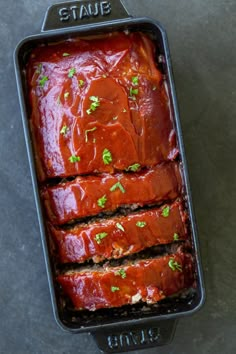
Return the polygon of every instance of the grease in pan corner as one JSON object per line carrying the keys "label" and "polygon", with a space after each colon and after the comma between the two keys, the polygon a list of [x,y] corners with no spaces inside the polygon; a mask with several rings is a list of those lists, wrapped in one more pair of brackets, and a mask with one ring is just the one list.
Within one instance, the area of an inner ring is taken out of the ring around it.
{"label": "grease in pan corner", "polygon": [[[194,283],[193,258],[188,254],[181,251],[157,258],[153,256],[144,260],[139,258],[140,251],[150,247],[189,239],[188,216],[184,206],[183,185],[175,131],[169,106],[169,101],[164,78],[155,61],[155,47],[148,36],[139,32],[126,33],[118,32],[94,38],[68,40],[58,44],[37,47],[32,51],[27,68],[27,77],[30,90],[31,115],[30,124],[36,162],[38,179],[41,186],[41,196],[45,209],[50,236],[55,243],[55,262],[59,262],[61,275],[56,276],[65,297],[69,296],[76,309],[96,310],[141,302],[151,304],[192,287]],[[109,260],[123,258],[134,253],[136,261],[123,267],[111,267]],[[96,269],[76,270],[77,264],[88,261],[97,263],[108,259]],[[63,263],[73,263],[76,269],[63,272]]]}

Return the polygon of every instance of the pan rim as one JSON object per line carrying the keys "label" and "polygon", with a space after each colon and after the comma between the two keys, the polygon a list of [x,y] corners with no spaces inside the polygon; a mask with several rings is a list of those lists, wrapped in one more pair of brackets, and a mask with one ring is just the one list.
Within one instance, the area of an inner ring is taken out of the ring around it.
{"label": "pan rim", "polygon": [[[14,53],[14,60],[17,88],[20,104],[21,114],[23,126],[31,177],[37,213],[44,256],[54,317],[60,328],[73,333],[94,332],[98,330],[109,328],[117,328],[122,324],[124,327],[132,325],[141,325],[148,324],[165,320],[175,319],[196,313],[203,305],[205,301],[205,289],[203,279],[199,242],[194,214],[186,159],[179,114],[170,59],[170,54],[166,32],[159,22],[148,17],[130,17],[126,19],[113,20],[96,24],[80,25],[72,28],[52,30],[29,36],[26,37],[17,44]],[[192,231],[193,249],[196,261],[196,272],[198,276],[198,300],[194,308],[181,312],[157,315],[135,319],[117,319],[115,323],[109,323],[87,326],[78,326],[78,328],[72,328],[63,323],[60,317],[56,297],[52,271],[50,261],[45,229],[42,212],[34,161],[30,135],[27,123],[26,103],[24,98],[19,55],[22,49],[26,44],[28,45],[32,42],[50,38],[56,39],[62,35],[80,35],[84,33],[93,32],[99,29],[109,29],[114,32],[117,28],[127,25],[129,26],[146,23],[153,26],[160,31],[166,56],[166,63],[173,107],[173,114],[176,127],[176,133],[180,150],[184,181],[186,191],[190,222]]]}

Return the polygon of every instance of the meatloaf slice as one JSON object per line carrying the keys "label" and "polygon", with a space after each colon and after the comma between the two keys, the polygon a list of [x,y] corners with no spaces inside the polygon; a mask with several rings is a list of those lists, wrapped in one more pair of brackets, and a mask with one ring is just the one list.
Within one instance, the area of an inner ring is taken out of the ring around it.
{"label": "meatloaf slice", "polygon": [[90,259],[97,263],[107,259],[116,259],[139,252],[144,249],[155,245],[172,243],[173,241],[184,240],[188,237],[186,221],[187,217],[182,201],[176,201],[171,204],[166,204],[160,208],[154,208],[149,210],[133,213],[126,216],[122,216],[104,219],[100,219],[87,225],[83,224],[73,228],[65,229],[50,227],[50,232],[55,242],[57,252],[60,263],[72,263],[76,262],[81,263]]}
{"label": "meatloaf slice", "polygon": [[169,296],[177,293],[184,289],[191,287],[193,283],[193,263],[192,256],[188,254],[178,253],[157,258],[143,260],[121,267],[107,267],[94,270],[86,270],[79,272],[75,271],[60,275],[57,278],[64,292],[70,299],[76,309],[87,309],[91,311],[103,308],[119,307],[125,305],[140,302],[145,302],[149,304],[155,303]]}
{"label": "meatloaf slice", "polygon": [[119,173],[114,175],[106,174],[95,176],[81,176],[72,181],[51,187],[46,187],[42,189],[41,195],[44,202],[48,218],[51,223],[55,225],[61,225],[75,220],[81,218],[98,214],[104,212],[113,211],[122,206],[128,207],[149,205],[175,199],[181,191],[182,187],[182,182],[179,164],[175,162],[165,164],[161,164],[155,167],[136,173]]}

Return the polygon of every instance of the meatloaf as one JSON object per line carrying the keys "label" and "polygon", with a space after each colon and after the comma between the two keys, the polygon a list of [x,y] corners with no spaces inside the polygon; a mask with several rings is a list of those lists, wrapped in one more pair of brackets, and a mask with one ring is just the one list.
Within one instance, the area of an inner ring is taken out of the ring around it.
{"label": "meatloaf", "polygon": [[117,33],[101,39],[81,39],[68,41],[51,46],[36,48],[31,55],[28,73],[28,81],[30,89],[31,114],[30,121],[39,179],[43,181],[48,178],[63,177],[99,172],[105,172],[112,173],[116,170],[125,170],[137,163],[141,166],[153,166],[163,161],[174,159],[178,153],[176,145],[175,133],[169,107],[168,97],[162,75],[156,67],[154,47],[150,39],[145,34],[135,33],[128,35]]}
{"label": "meatloaf", "polygon": [[[62,298],[64,306],[73,305],[75,310],[93,310],[132,305],[138,302],[154,303],[194,285],[194,261],[191,255],[185,252],[184,243],[189,239],[188,214],[185,204],[181,166],[166,81],[157,62],[157,49],[149,35],[138,32],[127,33],[117,32],[111,34],[71,39],[48,45],[40,45],[31,51],[26,72],[29,91],[30,112],[29,119],[41,198],[48,234],[55,279],[61,287],[58,293]],[[156,245],[162,245],[158,254],[156,250]]]}
{"label": "meatloaf", "polygon": [[42,190],[42,198],[45,204],[48,218],[53,224],[64,224],[80,218],[98,214],[107,211],[113,211],[122,206],[131,206],[129,205],[143,206],[149,204],[159,203],[168,200],[172,200],[178,197],[182,187],[182,182],[178,163],[173,162],[162,165],[162,164],[141,172],[137,173],[102,174],[98,176],[81,176],[70,182],[63,183],[52,187],[47,187]]}

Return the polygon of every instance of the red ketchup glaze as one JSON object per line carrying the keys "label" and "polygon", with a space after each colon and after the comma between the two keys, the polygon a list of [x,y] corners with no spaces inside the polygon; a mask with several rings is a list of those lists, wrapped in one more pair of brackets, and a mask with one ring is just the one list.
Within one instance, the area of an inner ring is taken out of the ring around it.
{"label": "red ketchup glaze", "polygon": [[[60,263],[70,263],[77,262],[81,263],[92,258],[95,263],[99,262],[105,259],[120,258],[140,251],[148,247],[160,244],[167,244],[177,240],[184,240],[188,238],[186,221],[187,217],[182,202],[176,201],[174,203],[150,210],[131,214],[127,216],[115,217],[111,219],[103,219],[85,226],[78,226],[74,228],[65,230],[57,229],[52,226],[50,228],[51,234],[55,243]],[[169,207],[168,216],[164,216],[162,211]],[[100,240],[99,235],[103,236]]]}
{"label": "red ketchup glaze", "polygon": [[[152,304],[191,286],[193,283],[193,261],[191,255],[180,253],[174,254],[155,259],[144,260],[138,261],[134,264],[121,267],[109,267],[99,270],[90,270],[79,272],[68,273],[57,277],[58,282],[60,283],[65,293],[70,299],[76,309],[87,309],[91,311],[102,308],[119,307],[128,304],[136,303],[140,301]],[[174,268],[174,270],[168,265],[171,260],[179,265],[181,270]]]}
{"label": "red ketchup glaze", "polygon": [[[40,46],[32,50],[26,72],[31,110],[29,122],[31,130],[39,182],[44,182],[40,192],[45,208],[49,231],[55,245],[59,263],[82,263],[92,259],[95,264],[104,260],[121,258],[139,252],[146,248],[188,238],[187,215],[181,198],[182,188],[182,180],[179,162],[174,162],[178,154],[176,139],[165,80],[156,65],[156,49],[148,35],[137,33],[115,33],[82,39],[69,39],[63,42]],[[178,253],[158,258],[123,262],[123,266],[115,267],[105,265],[60,274],[57,279],[65,294],[70,298],[76,309],[96,310],[101,308],[116,307],[139,302],[154,303],[193,285],[193,261],[191,255],[182,253],[179,248]],[[135,209],[146,206],[154,206],[144,211],[129,212],[126,216],[100,218],[103,213],[112,213],[126,207]],[[67,224],[97,215],[98,219],[74,226]],[[53,184],[65,177],[71,177],[70,181]],[[169,203],[158,207],[163,202]],[[57,271],[61,272],[62,266]]]}
{"label": "red ketchup glaze", "polygon": [[[70,176],[95,172],[106,172],[113,173],[117,170],[124,170],[134,163],[138,163],[143,166],[151,166],[166,160],[173,160],[178,154],[174,130],[169,107],[169,101],[161,73],[156,67],[154,56],[155,52],[153,44],[148,37],[140,33],[133,33],[128,35],[116,33],[110,36],[86,40],[69,40],[63,43],[39,47],[32,51],[27,71],[27,76],[30,93],[31,112],[30,123],[36,159],[39,180],[43,181],[49,178]],[[91,105],[90,96],[99,97],[99,106],[89,114],[87,112]],[[102,158],[104,149],[108,149],[112,155],[111,164],[105,165]],[[68,160],[72,156],[79,156],[81,161],[72,163]],[[68,77],[71,68],[75,70],[72,77]],[[65,125],[68,129],[64,135],[61,131]],[[139,91],[135,94],[130,93],[130,89]],[[131,80],[135,77],[139,81],[135,83]],[[42,84],[43,77],[48,79]],[[63,56],[64,52],[69,56]]]}
{"label": "red ketchup glaze", "polygon": [[[44,203],[48,218],[53,225],[60,225],[79,218],[95,215],[105,211],[113,211],[121,206],[134,204],[137,206],[142,206],[167,200],[172,200],[177,198],[182,188],[182,181],[178,163],[172,161],[171,163],[159,165],[148,170],[137,173],[121,173],[113,175],[105,174],[98,176],[91,176],[77,177],[74,181],[65,183],[52,187],[47,187],[41,190],[41,196]],[[103,199],[103,205],[99,204]]]}

